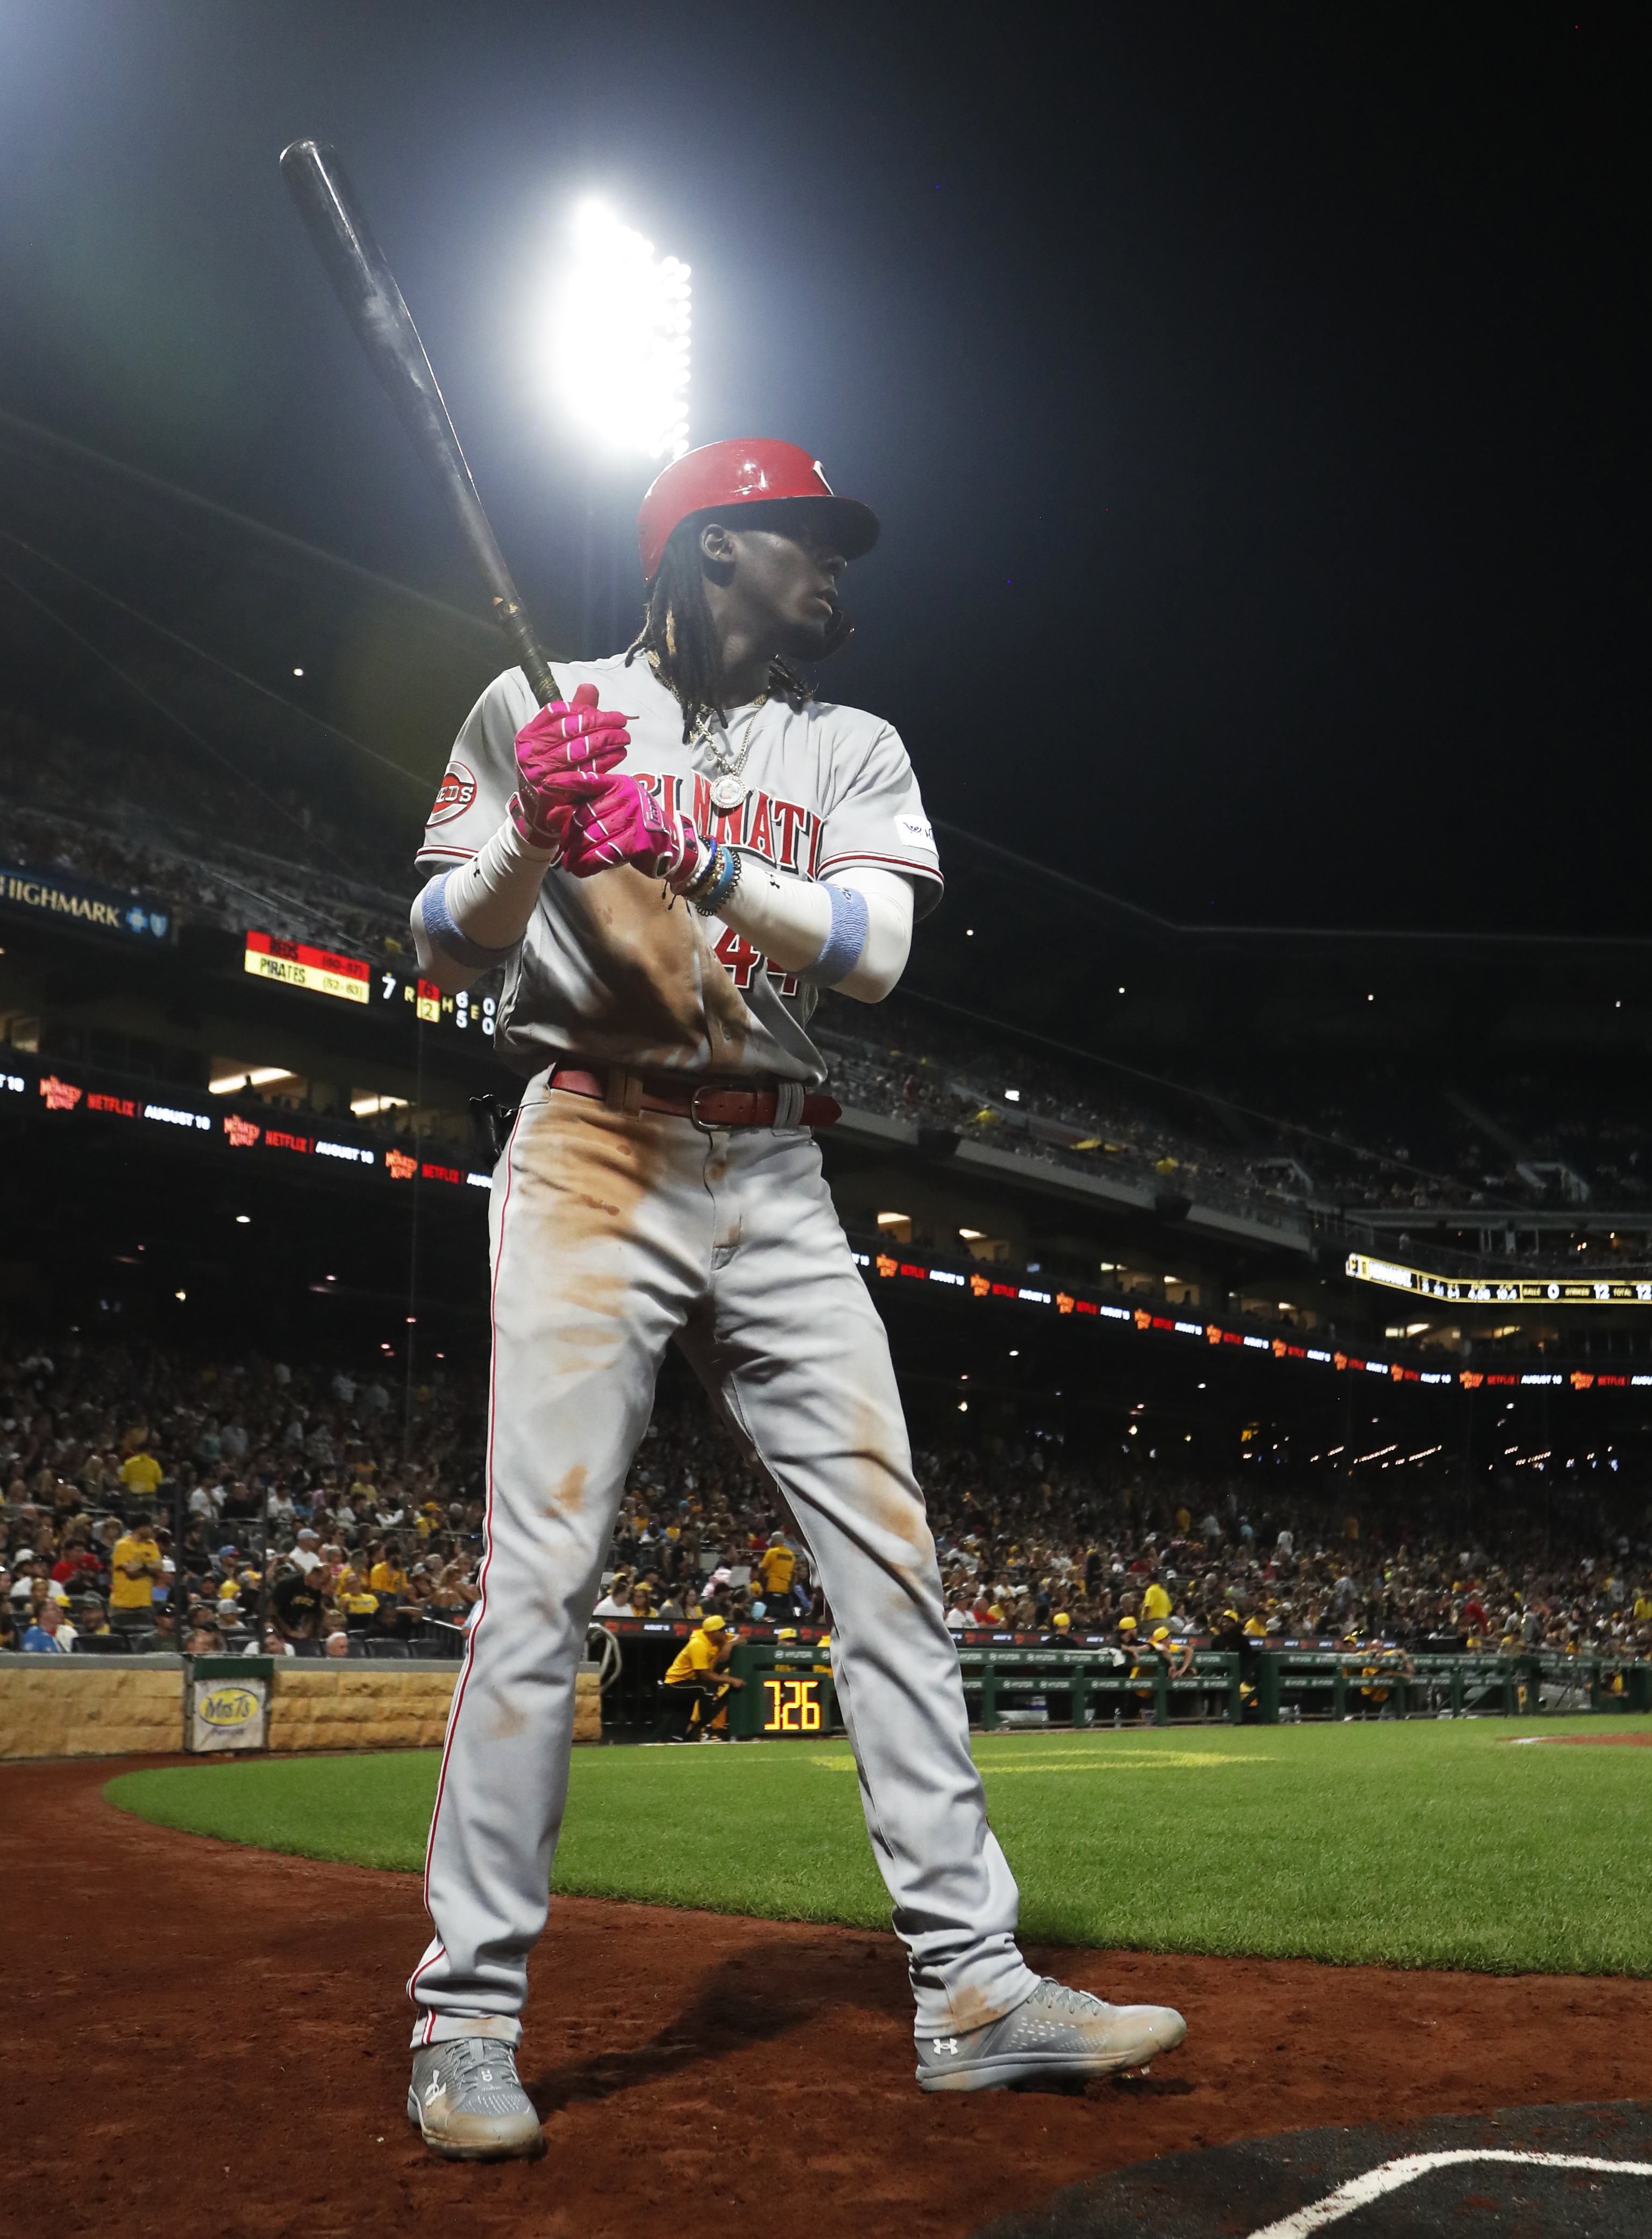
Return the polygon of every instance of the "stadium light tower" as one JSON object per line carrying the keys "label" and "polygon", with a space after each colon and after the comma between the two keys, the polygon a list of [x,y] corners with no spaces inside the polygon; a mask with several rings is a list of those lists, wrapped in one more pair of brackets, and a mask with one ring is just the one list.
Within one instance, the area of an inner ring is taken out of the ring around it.
{"label": "stadium light tower", "polygon": [[590,198],[576,208],[571,228],[574,253],[559,291],[556,384],[570,415],[609,454],[666,462],[688,450],[691,307],[690,268],[674,256],[656,257],[653,243],[620,223],[601,202]]}

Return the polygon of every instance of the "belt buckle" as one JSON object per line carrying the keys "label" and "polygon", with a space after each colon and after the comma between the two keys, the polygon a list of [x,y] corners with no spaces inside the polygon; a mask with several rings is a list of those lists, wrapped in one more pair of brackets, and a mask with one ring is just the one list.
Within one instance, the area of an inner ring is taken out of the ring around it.
{"label": "belt buckle", "polygon": [[688,1115],[692,1125],[709,1137],[716,1131],[716,1124],[702,1120],[698,1107],[701,1096],[713,1092],[709,1084],[702,1084],[695,1088],[690,1096]]}

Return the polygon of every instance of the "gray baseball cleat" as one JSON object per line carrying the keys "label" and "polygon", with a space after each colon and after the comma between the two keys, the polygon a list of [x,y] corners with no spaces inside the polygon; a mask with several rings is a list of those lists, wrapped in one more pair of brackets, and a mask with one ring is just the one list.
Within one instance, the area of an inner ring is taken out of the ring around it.
{"label": "gray baseball cleat", "polygon": [[424,2143],[433,2151],[450,2159],[485,2160],[514,2157],[536,2158],[547,2149],[541,2119],[518,2082],[513,2050],[494,2037],[467,2037],[441,2042],[415,2052],[407,2103],[408,2119],[420,2128]]}
{"label": "gray baseball cleat", "polygon": [[1176,2050],[1186,2037],[1186,2023],[1175,2010],[1155,2006],[1116,2006],[1044,1977],[1028,1999],[1001,2019],[969,2032],[918,2039],[917,2081],[925,2091],[992,2090],[1049,2080],[1096,2077],[1147,2064],[1158,2054]]}

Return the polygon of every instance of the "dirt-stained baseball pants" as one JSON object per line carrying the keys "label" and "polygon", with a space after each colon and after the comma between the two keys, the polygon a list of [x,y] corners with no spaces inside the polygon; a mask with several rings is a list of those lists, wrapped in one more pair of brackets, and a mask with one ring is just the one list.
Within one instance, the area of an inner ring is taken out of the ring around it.
{"label": "dirt-stained baseball pants", "polygon": [[416,2044],[477,2034],[519,2043],[528,1957],[548,1917],[548,1882],[565,1804],[577,1666],[629,1463],[649,1422],[659,1362],[675,1336],[780,1485],[811,1549],[831,1607],[836,1690],[857,1763],[866,1823],[908,1954],[921,2036],[972,2028],[1011,2009],[1036,1986],[1015,1943],[1018,1891],[988,1820],[969,1749],[960,1674],[883,1329],[842,1234],[811,1135],[754,1127],[701,1132],[690,1120],[546,1090],[543,1076],[531,1084],[492,1192],[493,1348],[482,1594],[451,1711],[428,1851],[425,1893],[435,1935],[411,1980]]}

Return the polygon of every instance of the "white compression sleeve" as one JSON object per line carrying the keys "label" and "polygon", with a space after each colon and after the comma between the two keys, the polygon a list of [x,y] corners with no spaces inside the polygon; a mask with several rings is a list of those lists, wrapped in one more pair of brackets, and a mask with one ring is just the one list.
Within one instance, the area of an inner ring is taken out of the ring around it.
{"label": "white compression sleeve", "polygon": [[757,858],[746,854],[736,894],[716,912],[723,920],[775,963],[862,1001],[878,1002],[890,992],[903,973],[909,951],[914,910],[913,887],[899,874],[852,867],[829,882],[811,882],[775,870]]}
{"label": "white compression sleeve", "polygon": [[413,903],[410,920],[421,970],[446,993],[456,993],[510,953],[521,940],[535,907],[545,874],[559,860],[558,854],[530,847],[508,816],[482,849],[469,862],[432,877]]}

